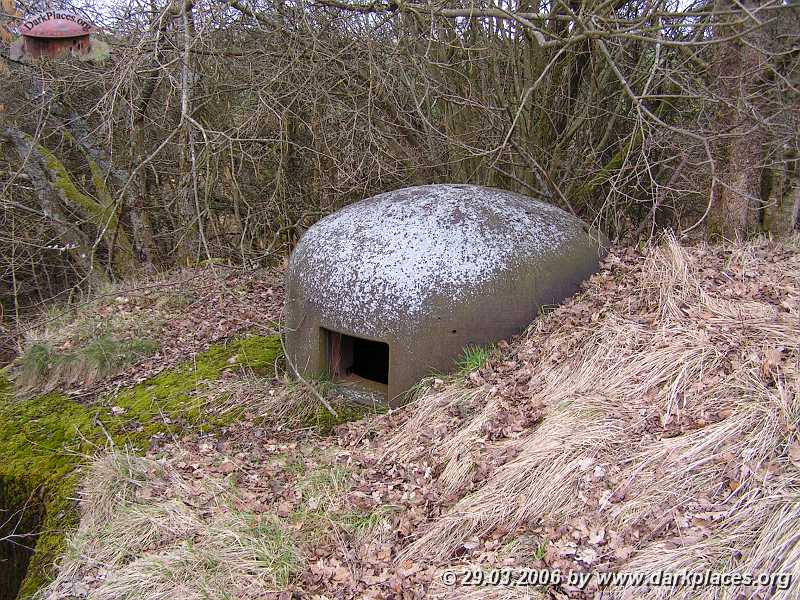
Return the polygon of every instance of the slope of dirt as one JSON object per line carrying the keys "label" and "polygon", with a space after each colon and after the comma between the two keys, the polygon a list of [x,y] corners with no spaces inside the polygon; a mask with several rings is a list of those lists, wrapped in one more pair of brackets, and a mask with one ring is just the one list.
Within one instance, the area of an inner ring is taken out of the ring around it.
{"label": "slope of dirt", "polygon": [[[799,598],[800,590],[800,254],[796,247],[761,241],[745,245],[685,248],[668,239],[658,248],[614,251],[581,293],[535,323],[525,334],[506,344],[477,372],[423,382],[414,402],[401,410],[343,425],[327,436],[276,418],[275,406],[303,398],[302,391],[280,382],[245,381],[237,387],[236,400],[249,408],[245,418],[221,430],[183,437],[140,458],[118,453],[98,458],[88,471],[81,508],[83,517],[56,579],[41,598],[197,598],[216,597],[257,598]],[[691,572],[766,574],[764,581],[698,585],[651,578],[626,585],[602,585],[597,574],[622,571],[675,574]],[[474,585],[480,580],[463,576],[464,569],[509,569],[504,576],[518,577],[524,569],[545,569],[552,581],[542,585]],[[570,571],[593,574],[582,586],[565,578]],[[456,571],[455,585],[444,585],[442,577],[448,568]]]}

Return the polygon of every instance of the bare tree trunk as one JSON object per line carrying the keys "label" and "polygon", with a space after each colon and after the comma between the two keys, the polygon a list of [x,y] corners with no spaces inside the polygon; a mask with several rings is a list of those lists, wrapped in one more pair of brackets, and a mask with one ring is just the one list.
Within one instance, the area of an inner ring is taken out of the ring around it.
{"label": "bare tree trunk", "polygon": [[[709,223],[710,236],[741,240],[758,230],[760,225],[761,195],[761,182],[767,142],[766,134],[755,116],[763,101],[759,96],[758,79],[764,68],[759,49],[762,33],[758,30],[745,35],[741,32],[744,26],[723,24],[715,31],[718,37],[735,38],[721,45],[718,55],[715,75],[722,105],[716,118],[716,141],[717,179],[712,183],[714,202]],[[735,11],[738,7],[753,8],[753,1],[745,0],[743,5],[725,0],[718,2],[719,10]],[[746,16],[742,9],[734,18]],[[752,27],[754,23],[747,21],[745,26]]]}
{"label": "bare tree trunk", "polygon": [[199,202],[197,163],[197,148],[195,137],[195,129],[196,123],[193,118],[193,86],[196,75],[192,69],[190,49],[194,35],[194,29],[192,11],[194,5],[190,2],[185,2],[181,8],[183,47],[181,62],[181,119],[180,126],[184,129],[181,133],[184,148],[181,154],[180,163],[179,211],[184,221],[184,228],[177,249],[180,262],[190,264],[198,260],[202,252],[203,232],[203,215],[200,209]]}
{"label": "bare tree trunk", "polygon": [[91,280],[98,283],[108,281],[108,277],[96,259],[93,246],[87,235],[71,222],[63,209],[58,188],[55,184],[56,176],[49,167],[47,158],[43,155],[36,145],[25,133],[13,128],[7,128],[0,135],[12,144],[24,165],[23,170],[29,176],[43,213],[47,218],[52,228],[58,235],[64,245],[53,249],[67,252],[76,266]]}
{"label": "bare tree trunk", "polygon": [[[148,177],[146,170],[140,170],[135,181],[130,182],[131,189],[127,197],[126,208],[130,220],[134,249],[139,259],[148,271],[152,271],[160,260],[158,248],[154,240],[150,215],[145,206],[145,200],[149,195]],[[135,113],[131,135],[131,164],[133,170],[147,158],[145,134],[147,126],[147,117],[151,101],[161,79],[161,64],[164,60],[164,54],[160,43],[156,54],[144,71],[145,80],[142,87],[141,96]],[[169,13],[160,14],[157,6],[151,2],[151,10],[154,17],[151,25],[159,34],[163,34],[169,21],[168,17]]]}
{"label": "bare tree trunk", "polygon": [[[129,200],[126,205],[130,222],[134,250],[140,262],[148,272],[152,272],[159,260],[157,247],[153,237],[153,228],[149,214],[145,206],[145,199],[147,191],[146,173],[138,173],[136,182],[132,184],[132,188],[128,195]],[[135,153],[140,155],[140,148],[136,148]]]}

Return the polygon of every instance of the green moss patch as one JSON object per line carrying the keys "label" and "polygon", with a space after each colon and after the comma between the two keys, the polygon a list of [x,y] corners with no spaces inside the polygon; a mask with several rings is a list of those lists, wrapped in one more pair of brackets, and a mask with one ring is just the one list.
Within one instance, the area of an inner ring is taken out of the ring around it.
{"label": "green moss patch", "polygon": [[271,371],[280,355],[281,347],[277,336],[254,336],[223,346],[215,346],[174,370],[166,372],[87,407],[59,392],[25,399],[16,399],[13,386],[5,372],[0,371],[0,483],[7,491],[7,502],[22,506],[31,492],[40,495],[44,512],[42,528],[21,594],[25,599],[52,575],[53,564],[64,548],[64,534],[76,526],[78,519],[75,496],[76,486],[84,459],[110,444],[145,449],[154,435],[176,433],[189,427],[212,426],[235,419],[238,413],[229,411],[219,418],[207,413],[208,406],[203,400],[203,388],[221,376],[224,371],[245,368],[261,374]]}
{"label": "green moss patch", "polygon": [[322,405],[314,404],[312,410],[302,415],[302,424],[307,427],[314,427],[321,435],[329,435],[338,425],[362,419],[368,416],[385,413],[388,409],[380,404],[373,407],[344,400],[331,402],[331,406],[337,414],[335,415]]}
{"label": "green moss patch", "polygon": [[280,340],[276,337],[253,336],[233,343],[225,347],[213,347],[193,361],[173,370],[159,375],[133,388],[124,390],[112,397],[105,399],[102,404],[104,415],[103,421],[115,440],[143,449],[155,434],[177,434],[189,426],[214,428],[230,423],[241,415],[245,407],[216,414],[204,393],[226,370],[234,371],[245,368],[261,375],[272,372],[281,352]]}

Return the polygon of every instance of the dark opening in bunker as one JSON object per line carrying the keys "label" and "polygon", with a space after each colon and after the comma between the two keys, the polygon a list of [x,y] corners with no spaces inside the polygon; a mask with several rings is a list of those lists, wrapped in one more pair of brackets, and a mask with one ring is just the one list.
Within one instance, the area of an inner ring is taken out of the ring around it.
{"label": "dark opening in bunker", "polygon": [[385,343],[356,337],[323,329],[323,336],[326,341],[327,347],[328,369],[331,376],[336,379],[355,377],[385,385],[389,382],[389,346]]}
{"label": "dark opening in bunker", "polygon": [[15,600],[26,576],[38,534],[42,516],[41,505],[33,494],[23,486],[0,479],[0,600]]}

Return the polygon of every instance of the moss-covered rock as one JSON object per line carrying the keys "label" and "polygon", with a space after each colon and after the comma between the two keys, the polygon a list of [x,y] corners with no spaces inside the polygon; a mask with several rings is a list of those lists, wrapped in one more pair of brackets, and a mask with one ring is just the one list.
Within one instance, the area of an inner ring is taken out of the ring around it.
{"label": "moss-covered rock", "polygon": [[198,393],[204,383],[217,380],[225,369],[247,368],[262,374],[270,372],[280,357],[281,347],[278,336],[254,336],[222,346],[215,346],[179,367],[89,405],[82,404],[61,393],[53,393],[21,400],[16,398],[7,370],[0,371],[0,485],[5,491],[5,501],[12,506],[23,506],[31,495],[39,498],[42,510],[41,530],[20,596],[25,599],[43,584],[52,573],[54,562],[63,550],[65,533],[76,526],[78,519],[75,492],[84,458],[111,444],[145,450],[153,436],[191,427],[222,424],[236,418],[236,413],[230,411],[221,416],[205,415],[203,402]]}

